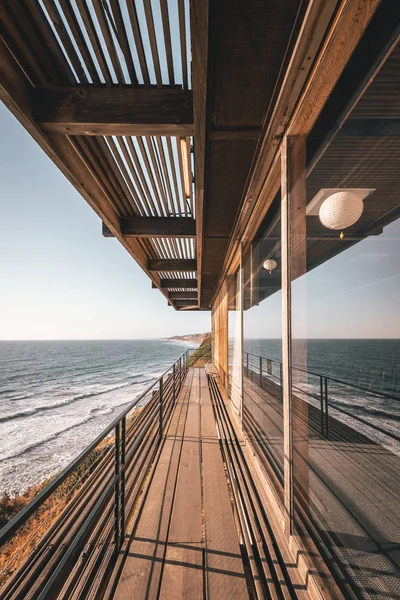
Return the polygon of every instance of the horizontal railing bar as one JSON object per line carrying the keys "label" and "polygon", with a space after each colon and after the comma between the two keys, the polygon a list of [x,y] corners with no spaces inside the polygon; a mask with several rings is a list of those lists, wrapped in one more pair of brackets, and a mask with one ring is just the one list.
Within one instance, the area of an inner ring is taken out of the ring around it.
{"label": "horizontal railing bar", "polygon": [[[117,416],[95,439],[90,445],[86,448],[63,470],[27,505],[16,514],[0,531],[0,547],[4,545],[13,535],[27,520],[36,510],[66,479],[83,461],[106,437],[132,409],[140,403],[143,399],[159,382],[162,378],[168,374],[172,367],[170,367],[160,376],[136,399]],[[187,350],[174,362],[179,365],[179,361],[188,354]],[[181,368],[185,370],[184,363]]]}
{"label": "horizontal railing bar", "polygon": [[52,588],[55,584],[59,575],[64,567],[73,555],[77,548],[82,538],[84,538],[100,510],[104,505],[107,500],[111,497],[115,480],[114,476],[113,476],[89,515],[80,529],[78,535],[76,536],[61,560],[53,572],[49,580],[39,596],[37,600],[43,600],[47,598]]}
{"label": "horizontal railing bar", "polygon": [[[330,381],[354,388],[355,389],[369,393],[375,395],[396,400],[400,400],[400,397],[385,392],[367,388],[359,385],[335,378],[331,376],[313,372],[293,366],[292,369],[312,375],[316,377],[321,377],[325,378]],[[276,359],[271,359],[265,356],[261,356],[264,360],[269,360],[277,364],[282,364],[282,362]],[[259,355],[254,354],[245,352],[244,354],[248,354],[255,357],[260,358]],[[255,366],[250,364],[249,366]]]}

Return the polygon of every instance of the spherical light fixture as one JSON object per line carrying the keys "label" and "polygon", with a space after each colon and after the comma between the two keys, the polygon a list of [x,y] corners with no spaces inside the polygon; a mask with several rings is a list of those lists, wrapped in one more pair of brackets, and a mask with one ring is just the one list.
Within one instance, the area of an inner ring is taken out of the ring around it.
{"label": "spherical light fixture", "polygon": [[268,259],[264,261],[263,265],[264,269],[268,270],[270,275],[277,266],[277,262],[273,259]]}
{"label": "spherical light fixture", "polygon": [[339,191],[326,198],[319,208],[319,217],[321,222],[326,228],[341,231],[340,237],[343,238],[343,229],[347,228],[354,224],[358,221],[362,214],[364,206],[362,198],[354,192],[350,191]]}

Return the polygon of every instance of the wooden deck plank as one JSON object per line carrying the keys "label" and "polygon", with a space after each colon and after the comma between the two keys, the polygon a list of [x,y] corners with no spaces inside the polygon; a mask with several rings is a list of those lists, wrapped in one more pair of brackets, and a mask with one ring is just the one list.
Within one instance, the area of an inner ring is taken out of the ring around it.
{"label": "wooden deck plank", "polygon": [[120,600],[152,598],[157,597],[163,562],[174,493],[179,464],[181,448],[193,373],[189,372],[177,402],[167,434],[167,438],[158,463],[133,537],[128,552],[124,567],[114,597]]}
{"label": "wooden deck plank", "polygon": [[161,599],[170,600],[174,598],[195,600],[203,598],[203,543],[201,489],[200,464],[200,416],[199,412],[200,388],[200,382],[199,369],[194,369],[194,374],[190,396],[175,497],[170,526],[160,595]]}
{"label": "wooden deck plank", "polygon": [[[201,386],[201,428],[203,491],[205,531],[205,557],[207,598],[217,600],[247,598],[247,589],[239,545],[221,452],[218,435],[209,389]],[[206,378],[204,370],[202,374]]]}

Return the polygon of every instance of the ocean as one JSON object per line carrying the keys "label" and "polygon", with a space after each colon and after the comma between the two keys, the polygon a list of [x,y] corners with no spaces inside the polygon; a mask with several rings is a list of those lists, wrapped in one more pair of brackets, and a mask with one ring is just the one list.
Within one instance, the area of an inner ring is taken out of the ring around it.
{"label": "ocean", "polygon": [[[293,381],[296,393],[319,408],[320,381],[318,374],[328,377],[328,387],[329,409],[331,415],[364,433],[367,437],[400,455],[400,339],[357,339],[353,340],[333,339],[310,339],[306,341],[294,341],[293,364],[305,368],[304,355],[306,355],[307,371],[314,373],[306,376],[301,372],[294,372]],[[280,361],[282,353],[281,340],[275,339],[246,339],[244,343],[244,351]],[[272,372],[275,377],[279,377],[279,365],[273,365]],[[250,358],[250,362],[257,371],[259,364],[257,358]]]}
{"label": "ocean", "polygon": [[136,398],[188,348],[193,346],[185,342],[162,340],[125,340],[121,341],[5,341],[0,343],[0,494],[21,492],[51,476],[64,467],[76,456],[130,403]]}
{"label": "ocean", "polygon": [[[0,342],[0,493],[21,491],[46,479],[64,467],[82,450],[131,402],[137,397],[191,345],[185,342],[161,340],[126,340],[120,341],[58,341]],[[400,454],[400,340],[307,340],[308,370],[365,388],[361,390],[329,381],[329,399],[331,414],[364,432],[378,442]],[[281,340],[245,340],[245,350],[270,358],[281,360]],[[298,384],[304,394],[319,394],[319,378],[310,376]],[[370,389],[382,393],[382,397],[364,390]],[[311,396],[311,401],[318,407],[318,401]]]}

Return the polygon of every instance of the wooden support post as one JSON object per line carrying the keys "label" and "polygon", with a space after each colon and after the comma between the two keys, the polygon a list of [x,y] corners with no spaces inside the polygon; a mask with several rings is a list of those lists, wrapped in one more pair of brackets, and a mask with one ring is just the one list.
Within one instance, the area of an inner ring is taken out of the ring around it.
{"label": "wooden support post", "polygon": [[[293,522],[294,494],[305,510],[308,508],[309,496],[308,435],[308,405],[303,401],[296,399],[292,392],[292,381],[294,372],[292,368],[293,352],[292,325],[292,282],[306,273],[306,140],[305,136],[284,136],[281,158],[281,184],[282,204],[281,208],[282,246],[282,376],[284,427],[284,484],[285,532],[289,537],[293,532]],[[296,340],[296,367],[307,368],[306,346],[302,340],[302,349]]]}
{"label": "wooden support post", "polygon": [[244,259],[243,244],[241,244],[240,249],[240,308],[239,306],[240,314],[240,338],[241,342],[240,357],[240,366],[241,388],[240,410],[239,414],[242,427],[243,427],[244,399],[244,370],[243,366],[244,348]]}

